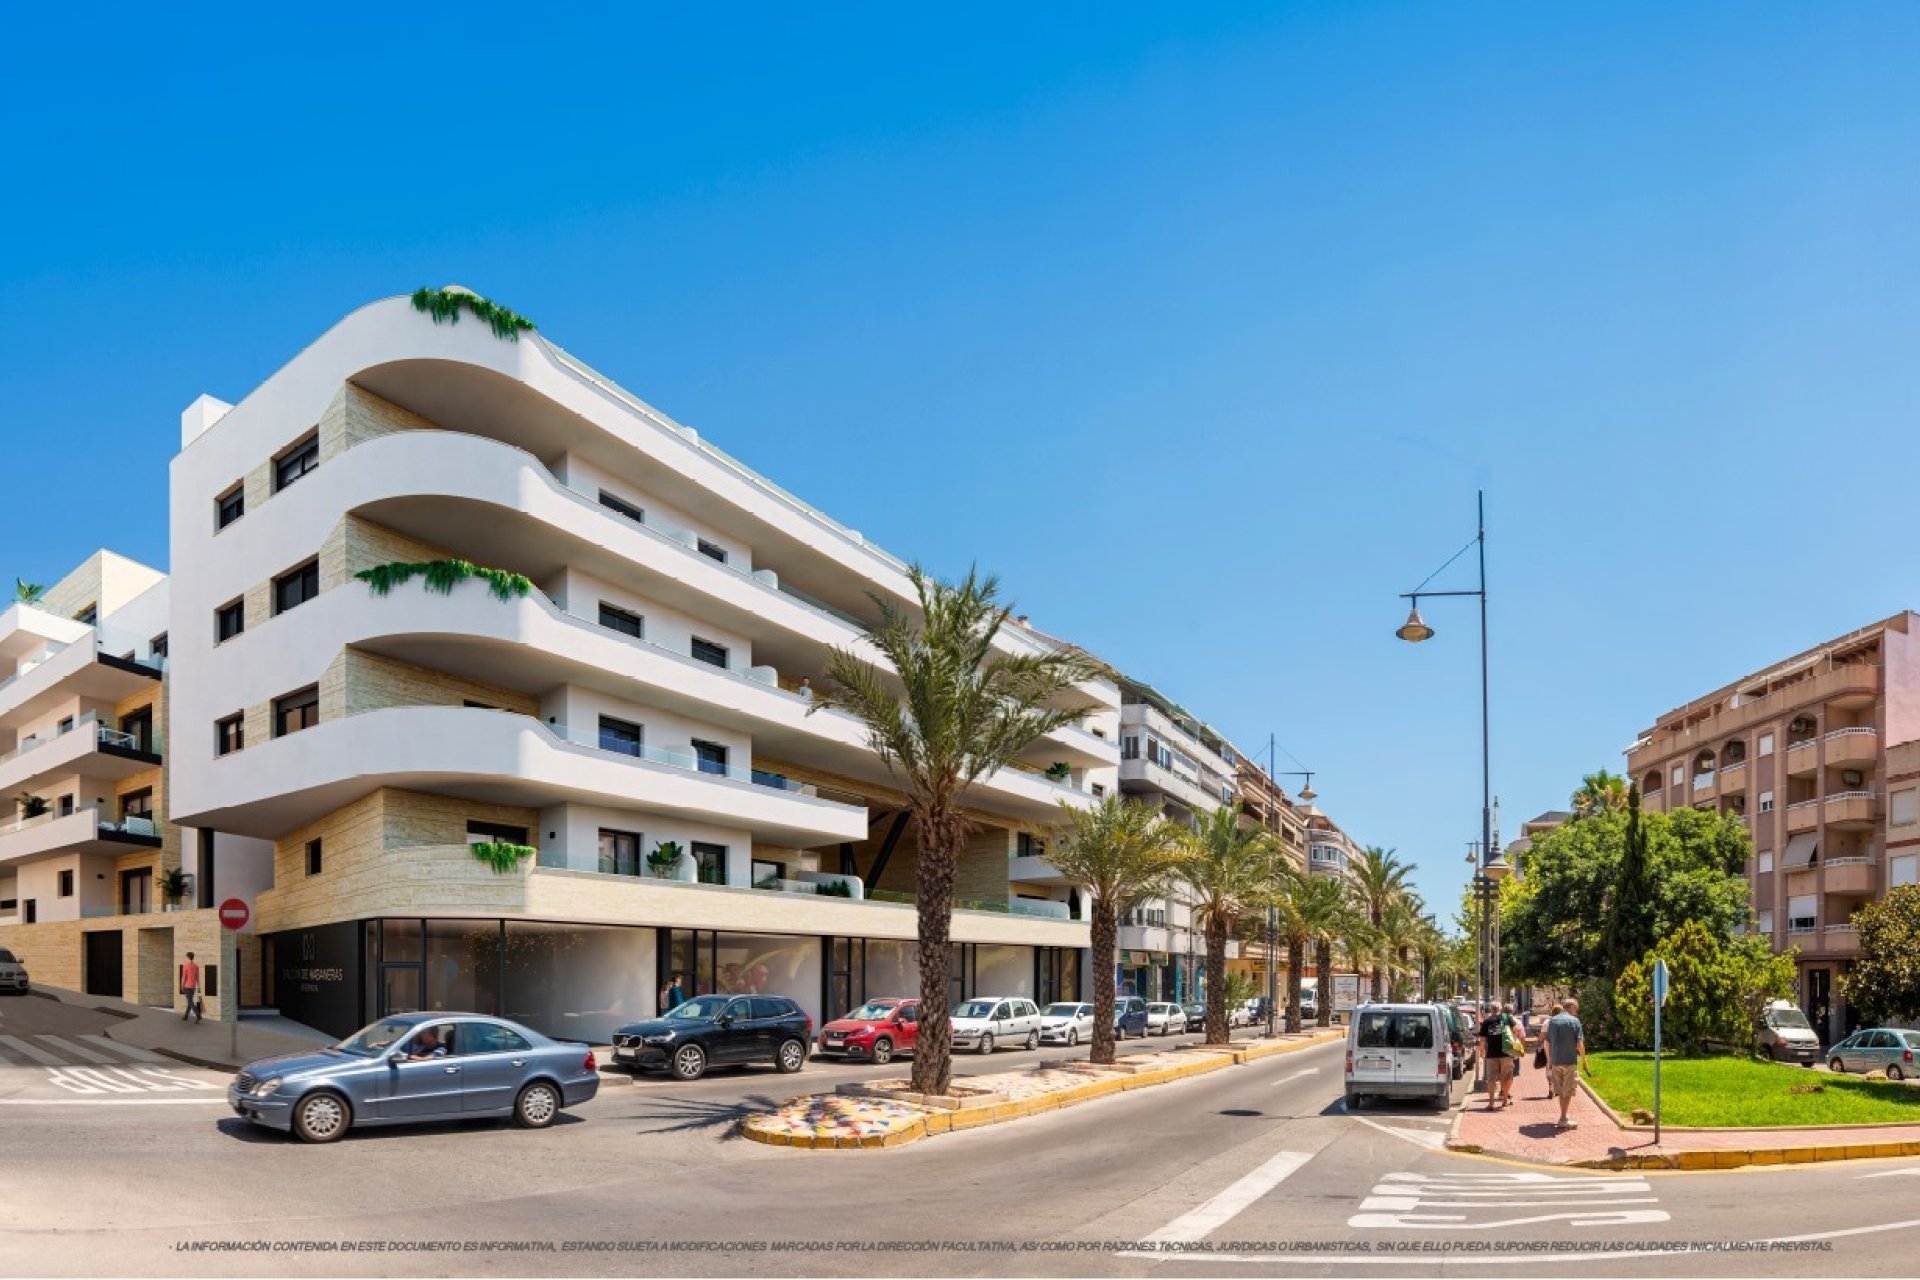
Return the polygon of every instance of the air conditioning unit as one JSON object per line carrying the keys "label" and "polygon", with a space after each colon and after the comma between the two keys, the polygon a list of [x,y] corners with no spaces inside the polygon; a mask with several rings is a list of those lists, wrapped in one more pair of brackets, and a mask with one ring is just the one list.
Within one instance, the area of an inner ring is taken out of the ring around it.
{"label": "air conditioning unit", "polygon": [[1864,776],[1862,772],[1853,770],[1846,770],[1841,774],[1843,785],[1847,788],[1853,790],[1860,789],[1864,783]]}

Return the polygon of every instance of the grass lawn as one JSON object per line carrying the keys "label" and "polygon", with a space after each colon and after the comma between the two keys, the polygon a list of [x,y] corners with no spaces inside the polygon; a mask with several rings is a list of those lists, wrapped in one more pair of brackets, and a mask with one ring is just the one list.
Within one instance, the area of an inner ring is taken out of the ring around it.
{"label": "grass lawn", "polygon": [[[1676,1058],[1663,1055],[1661,1065],[1662,1119],[1665,1124],[1695,1127],[1772,1127],[1870,1123],[1920,1123],[1920,1086],[1840,1076],[1790,1065],[1734,1057]],[[1652,1053],[1639,1052],[1591,1053],[1589,1084],[1625,1122],[1634,1108],[1653,1108]],[[1792,1087],[1823,1085],[1821,1092],[1793,1094]]]}

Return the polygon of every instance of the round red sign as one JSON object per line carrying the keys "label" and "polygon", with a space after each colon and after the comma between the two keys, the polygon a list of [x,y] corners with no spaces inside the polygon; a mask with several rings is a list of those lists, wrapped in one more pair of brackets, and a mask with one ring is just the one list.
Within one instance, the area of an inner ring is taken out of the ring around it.
{"label": "round red sign", "polygon": [[250,918],[250,909],[242,899],[230,898],[222,903],[218,909],[218,917],[222,925],[229,930],[239,930],[247,924]]}

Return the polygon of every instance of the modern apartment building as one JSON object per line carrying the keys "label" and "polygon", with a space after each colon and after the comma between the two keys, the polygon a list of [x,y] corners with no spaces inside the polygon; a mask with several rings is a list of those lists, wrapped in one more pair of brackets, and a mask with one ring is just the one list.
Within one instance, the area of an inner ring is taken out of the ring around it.
{"label": "modern apartment building", "polygon": [[[204,397],[187,411],[171,478],[170,750],[173,818],[189,828],[271,845],[271,883],[253,896],[264,1001],[311,1025],[341,1031],[390,1010],[491,1009],[552,1032],[596,1040],[622,1021],[653,1014],[672,974],[690,991],[783,992],[823,1020],[871,997],[915,990],[914,830],[889,774],[856,721],[812,702],[832,647],[862,649],[860,624],[877,616],[869,592],[909,607],[907,566],[531,332],[499,337],[475,315],[442,325],[398,298],[367,305],[335,326],[235,406]],[[968,792],[972,834],[959,871],[954,992],[1078,997],[1088,937],[1074,888],[1053,875],[1033,841],[1059,814],[1121,783],[1119,689],[1093,680],[1071,695],[1086,714]],[[1022,625],[1000,639],[1010,652],[1057,643]]]}
{"label": "modern apartment building", "polygon": [[1852,914],[1894,884],[1914,882],[1917,828],[1920,766],[1920,642],[1914,613],[1906,612],[1861,628],[1754,673],[1661,715],[1627,751],[1629,776],[1640,785],[1646,808],[1657,811],[1689,806],[1736,814],[1749,826],[1755,850],[1749,870],[1757,928],[1780,949],[1799,948],[1800,1001],[1818,1030],[1837,1039],[1858,1021],[1840,998],[1835,982],[1859,950]]}

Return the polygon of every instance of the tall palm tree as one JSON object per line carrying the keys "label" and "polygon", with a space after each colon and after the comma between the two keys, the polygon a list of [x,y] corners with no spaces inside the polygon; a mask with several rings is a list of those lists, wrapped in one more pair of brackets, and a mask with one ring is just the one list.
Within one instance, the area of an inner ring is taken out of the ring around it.
{"label": "tall palm tree", "polygon": [[1288,975],[1284,1028],[1289,1032],[1299,1032],[1302,1021],[1302,978],[1306,952],[1313,941],[1313,929],[1302,908],[1309,875],[1284,863],[1272,902],[1277,922],[1276,940],[1283,946]]}
{"label": "tall palm tree", "polygon": [[1421,935],[1422,923],[1415,900],[1404,895],[1394,899],[1387,905],[1380,928],[1381,942],[1389,973],[1389,987],[1394,999],[1405,994],[1404,980],[1413,970],[1413,957]]}
{"label": "tall palm tree", "polygon": [[1628,800],[1628,784],[1624,778],[1603,769],[1584,776],[1580,786],[1570,797],[1574,818],[1594,817],[1610,811],[1626,809]]}
{"label": "tall palm tree", "polygon": [[904,792],[919,838],[916,878],[921,1021],[912,1073],[914,1091],[946,1093],[951,1073],[949,993],[950,935],[956,872],[969,825],[959,800],[967,785],[1007,765],[1032,741],[1085,715],[1087,706],[1055,705],[1077,683],[1098,674],[1100,665],[1071,648],[1018,656],[996,651],[993,642],[1011,614],[998,600],[998,580],[971,572],[958,585],[936,580],[916,565],[908,570],[919,608],[917,614],[873,595],[881,619],[864,637],[891,665],[889,673],[848,649],[831,650],[826,684],[808,713],[831,707],[851,713],[865,724],[869,746],[879,755]]}
{"label": "tall palm tree", "polygon": [[1174,877],[1188,854],[1177,827],[1163,820],[1157,805],[1111,795],[1089,809],[1062,805],[1063,818],[1049,845],[1046,857],[1063,876],[1084,886],[1090,897],[1094,1020],[1091,1062],[1111,1063],[1115,1060],[1114,986],[1119,915],[1143,899],[1168,897]]}
{"label": "tall palm tree", "polygon": [[1310,875],[1294,885],[1294,907],[1305,925],[1314,948],[1318,983],[1316,1024],[1323,1027],[1331,1025],[1333,994],[1333,957],[1349,926],[1357,917],[1345,882],[1338,877]]}
{"label": "tall palm tree", "polygon": [[1280,855],[1275,838],[1263,829],[1239,827],[1235,807],[1223,804],[1201,818],[1195,829],[1181,833],[1190,853],[1180,870],[1195,916],[1202,922],[1206,938],[1208,978],[1205,999],[1205,1043],[1212,1045],[1226,1044],[1229,1039],[1224,982],[1226,937],[1240,915],[1264,906],[1276,896]]}
{"label": "tall palm tree", "polygon": [[[1394,851],[1368,846],[1351,865],[1357,895],[1376,936],[1382,929],[1389,906],[1409,891],[1408,881],[1412,868],[1399,860]],[[1383,957],[1380,947],[1372,947],[1371,989],[1375,1000],[1388,999],[1383,982]]]}

